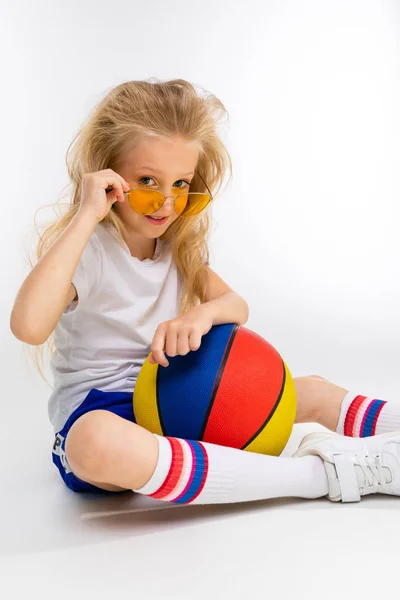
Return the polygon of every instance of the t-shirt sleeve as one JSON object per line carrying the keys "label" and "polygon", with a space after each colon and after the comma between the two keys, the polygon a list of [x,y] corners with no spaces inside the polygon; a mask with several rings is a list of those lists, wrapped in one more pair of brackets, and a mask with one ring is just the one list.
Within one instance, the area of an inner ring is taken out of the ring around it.
{"label": "t-shirt sleeve", "polygon": [[82,254],[72,279],[72,282],[77,291],[78,299],[73,301],[65,308],[64,313],[68,313],[73,311],[79,306],[84,304],[91,296],[99,284],[101,273],[101,253],[96,235],[93,232]]}

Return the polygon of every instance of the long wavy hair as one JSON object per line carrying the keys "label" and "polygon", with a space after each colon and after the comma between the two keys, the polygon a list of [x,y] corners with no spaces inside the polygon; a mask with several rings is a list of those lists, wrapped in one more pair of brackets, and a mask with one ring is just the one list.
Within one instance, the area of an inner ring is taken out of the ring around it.
{"label": "long wavy hair", "polygon": [[[200,95],[190,82],[180,79],[163,82],[154,79],[147,81],[128,81],[114,87],[107,94],[94,108],[76,134],[67,150],[66,161],[70,184],[69,201],[65,204],[67,209],[50,222],[40,234],[35,217],[43,207],[39,208],[34,217],[35,232],[39,237],[33,254],[28,256],[28,264],[31,269],[62,233],[79,210],[82,179],[84,174],[110,168],[116,171],[126,145],[131,146],[150,138],[167,138],[178,136],[189,142],[194,141],[198,143],[200,151],[195,173],[190,186],[190,191],[207,192],[204,180],[215,197],[220,190],[227,171],[232,178],[232,162],[226,147],[217,133],[217,126],[222,116],[230,116],[220,100],[208,91]],[[211,204],[203,212],[190,218],[176,220],[160,238],[171,242],[173,257],[182,280],[181,314],[204,301],[207,276],[206,269],[209,259],[208,239],[211,225]],[[54,331],[45,343],[39,346],[25,346],[41,376],[47,381],[43,372],[45,346],[51,355],[54,351]],[[124,239],[126,229],[113,207],[103,221],[112,224],[120,239]],[[57,207],[61,204],[59,200],[47,206]]]}

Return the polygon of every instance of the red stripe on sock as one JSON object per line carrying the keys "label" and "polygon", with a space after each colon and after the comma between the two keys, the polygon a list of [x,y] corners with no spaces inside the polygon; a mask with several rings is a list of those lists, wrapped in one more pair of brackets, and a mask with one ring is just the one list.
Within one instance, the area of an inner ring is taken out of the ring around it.
{"label": "red stripe on sock", "polygon": [[199,496],[203,489],[207,478],[209,466],[208,454],[204,446],[200,441],[199,443],[203,451],[204,459],[204,468],[202,480],[197,493],[195,494],[191,500],[191,503]]}
{"label": "red stripe on sock", "polygon": [[192,445],[188,439],[188,444],[191,452],[192,460],[191,472],[189,476],[188,480],[184,488],[180,494],[175,498],[174,497],[174,502],[175,502],[185,495],[187,491],[192,483],[196,469],[196,456],[194,451]]}
{"label": "red stripe on sock", "polygon": [[376,426],[381,412],[383,408],[387,402],[385,402],[379,407],[375,416],[374,421],[372,427],[372,436],[374,436],[376,431]]}
{"label": "red stripe on sock", "polygon": [[359,395],[354,399],[350,405],[345,418],[344,427],[344,435],[349,437],[353,437],[353,428],[355,420],[357,416],[358,411],[361,405],[365,401],[366,397]]}
{"label": "red stripe on sock", "polygon": [[184,458],[182,445],[176,438],[172,438],[166,437],[170,443],[172,451],[172,456],[171,465],[167,476],[164,482],[156,492],[148,496],[158,499],[162,499],[172,492],[180,479],[183,469]]}

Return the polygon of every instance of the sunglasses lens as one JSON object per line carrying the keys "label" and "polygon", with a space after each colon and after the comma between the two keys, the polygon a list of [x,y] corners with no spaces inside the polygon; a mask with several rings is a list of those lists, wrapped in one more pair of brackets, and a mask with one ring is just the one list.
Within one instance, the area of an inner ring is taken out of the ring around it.
{"label": "sunglasses lens", "polygon": [[162,205],[164,201],[164,196],[160,192],[151,190],[146,190],[134,189],[129,192],[128,196],[130,205],[132,209],[136,212],[140,214],[151,214],[157,211]]}
{"label": "sunglasses lens", "polygon": [[[128,193],[129,204],[134,211],[140,214],[151,214],[157,212],[163,204],[164,200],[163,194],[157,191],[145,189],[133,189]],[[175,210],[178,215],[187,217],[195,215],[199,213],[207,206],[211,199],[210,195],[201,193],[191,192],[192,193],[178,195],[175,202]]]}
{"label": "sunglasses lens", "polygon": [[181,195],[176,199],[175,209],[178,215],[182,216],[187,217],[195,215],[199,213],[207,206],[211,199],[210,195],[200,193],[192,192],[187,194]]}

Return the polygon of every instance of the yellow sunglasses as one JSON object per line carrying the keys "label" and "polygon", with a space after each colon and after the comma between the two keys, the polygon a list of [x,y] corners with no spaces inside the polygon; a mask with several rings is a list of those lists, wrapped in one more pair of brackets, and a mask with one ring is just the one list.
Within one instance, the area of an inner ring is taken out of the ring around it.
{"label": "yellow sunglasses", "polygon": [[[132,209],[139,214],[148,215],[155,213],[163,206],[167,198],[172,197],[175,211],[179,216],[186,217],[193,216],[200,213],[210,202],[213,198],[212,194],[202,177],[198,174],[207,188],[209,194],[194,192],[188,192],[174,196],[166,196],[157,190],[133,188],[123,193],[127,194],[129,203]],[[106,192],[112,191],[113,187],[106,188]]]}

